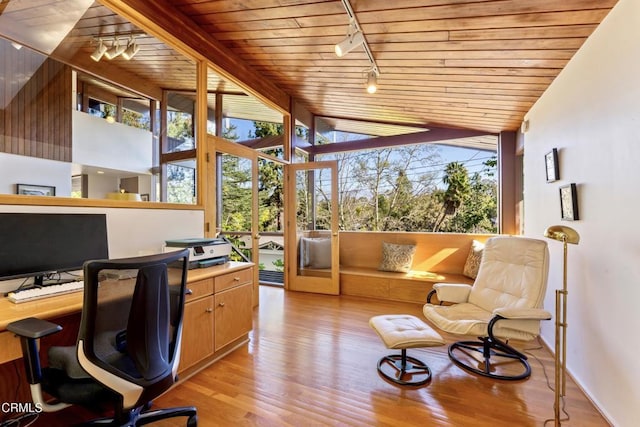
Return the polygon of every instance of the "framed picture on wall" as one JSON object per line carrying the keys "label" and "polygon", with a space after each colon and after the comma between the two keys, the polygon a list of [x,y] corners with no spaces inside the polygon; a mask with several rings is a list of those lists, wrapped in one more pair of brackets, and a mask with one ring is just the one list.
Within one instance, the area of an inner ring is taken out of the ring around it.
{"label": "framed picture on wall", "polygon": [[560,187],[561,220],[567,220],[574,221],[579,219],[578,208],[577,192],[577,188],[575,182],[565,186]]}
{"label": "framed picture on wall", "polygon": [[16,194],[26,195],[49,196],[55,196],[55,186],[32,185],[30,184],[16,184]]}
{"label": "framed picture on wall", "polygon": [[546,176],[546,182],[553,182],[559,179],[559,173],[558,154],[557,149],[553,147],[552,151],[548,152],[545,156]]}

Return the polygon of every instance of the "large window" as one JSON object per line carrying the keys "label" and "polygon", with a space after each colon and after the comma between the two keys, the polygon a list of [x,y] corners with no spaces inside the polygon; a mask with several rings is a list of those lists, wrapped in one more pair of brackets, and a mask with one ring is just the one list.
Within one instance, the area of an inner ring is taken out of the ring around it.
{"label": "large window", "polygon": [[[338,159],[340,228],[344,230],[375,231],[401,231],[495,233],[497,229],[496,152],[431,144],[418,144],[407,146],[318,156],[317,160]],[[321,210],[323,205],[318,205],[317,209]]]}

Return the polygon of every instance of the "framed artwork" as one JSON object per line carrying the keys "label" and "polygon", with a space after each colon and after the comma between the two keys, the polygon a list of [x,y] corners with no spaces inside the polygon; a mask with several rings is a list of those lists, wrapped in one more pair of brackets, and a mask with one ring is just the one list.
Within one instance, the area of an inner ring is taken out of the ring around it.
{"label": "framed artwork", "polygon": [[33,185],[29,184],[16,184],[16,194],[26,195],[49,196],[55,196],[55,191],[56,187],[54,186]]}
{"label": "framed artwork", "polygon": [[557,148],[553,148],[552,151],[548,152],[545,156],[546,178],[547,182],[553,182],[559,179],[559,168]]}
{"label": "framed artwork", "polygon": [[149,201],[150,199],[150,195],[148,194],[141,194],[141,200],[144,201]]}
{"label": "framed artwork", "polygon": [[560,187],[560,194],[561,216],[561,220],[567,220],[574,221],[579,219],[578,208],[577,192],[577,188],[575,182],[565,186]]}

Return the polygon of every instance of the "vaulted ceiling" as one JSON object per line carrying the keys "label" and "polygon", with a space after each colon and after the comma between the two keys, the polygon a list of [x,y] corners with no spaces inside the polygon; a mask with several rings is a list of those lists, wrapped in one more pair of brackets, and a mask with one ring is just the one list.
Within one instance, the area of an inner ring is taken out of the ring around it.
{"label": "vaulted ceiling", "polygon": [[518,129],[526,113],[612,8],[618,0],[351,0],[351,6],[379,69],[378,90],[373,96],[365,91],[365,72],[371,65],[362,46],[339,59],[334,52],[334,45],[344,39],[348,29],[349,17],[341,0],[241,0],[231,1],[173,0],[172,4],[213,38],[219,41],[264,77],[305,104],[315,115],[424,126],[460,127],[495,132]]}
{"label": "vaulted ceiling", "polygon": [[[171,33],[171,22],[179,22],[198,33],[192,37],[182,29],[171,35],[176,39],[190,38],[190,48],[197,48],[210,42],[220,47],[218,55],[204,49],[203,54],[213,62],[224,62],[224,74],[209,76],[209,88],[235,95],[247,90],[242,83],[253,82],[251,93],[258,94],[275,87],[333,126],[366,133],[370,122],[420,129],[438,127],[471,129],[489,133],[518,129],[527,112],[615,4],[616,0],[351,0],[350,4],[379,70],[378,91],[372,95],[365,91],[365,76],[371,64],[362,45],[340,59],[334,54],[334,45],[345,38],[350,23],[344,0],[127,0],[101,0],[108,6],[127,4],[147,20],[163,22],[164,28]],[[90,0],[73,0],[73,4],[84,4],[85,13],[54,52],[54,56],[96,75],[108,75],[113,82],[125,84],[134,82],[137,88],[157,98],[159,89],[194,89],[196,80],[196,64],[152,35],[138,37],[141,50],[132,61],[92,61],[89,57],[99,36],[136,32],[140,29],[98,2],[91,5]],[[11,1],[3,4],[2,18],[24,32],[30,24],[41,25],[47,20],[36,11],[58,10],[63,14],[49,16],[47,25],[54,25],[64,13],[57,0],[30,0],[33,5]],[[288,103],[276,94],[280,105]],[[388,133],[380,125],[378,134]]]}

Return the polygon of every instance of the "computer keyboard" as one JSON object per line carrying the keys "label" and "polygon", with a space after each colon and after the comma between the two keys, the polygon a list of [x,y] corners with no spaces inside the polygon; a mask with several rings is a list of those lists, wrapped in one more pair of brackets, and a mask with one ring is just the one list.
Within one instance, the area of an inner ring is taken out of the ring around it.
{"label": "computer keyboard", "polygon": [[32,288],[8,293],[7,298],[14,303],[21,303],[54,296],[82,291],[84,288],[84,281],[75,281],[66,283],[53,285],[49,285],[37,288]]}

